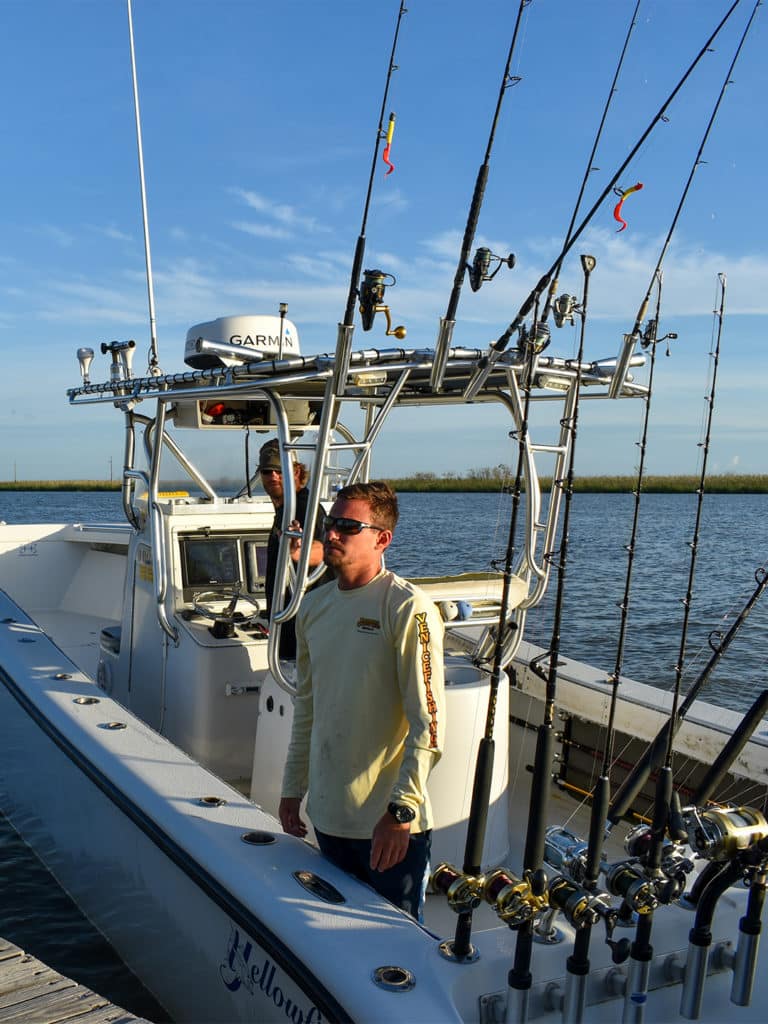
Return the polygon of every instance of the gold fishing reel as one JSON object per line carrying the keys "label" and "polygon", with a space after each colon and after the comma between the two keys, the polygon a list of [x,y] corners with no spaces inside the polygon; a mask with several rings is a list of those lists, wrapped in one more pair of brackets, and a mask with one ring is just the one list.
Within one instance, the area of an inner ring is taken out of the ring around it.
{"label": "gold fishing reel", "polygon": [[384,313],[387,325],[386,336],[394,336],[399,340],[405,339],[407,331],[403,325],[392,328],[391,316],[389,306],[383,302],[387,286],[396,284],[395,277],[380,270],[363,270],[363,277],[359,291],[359,307],[363,331],[369,331],[372,327],[376,313]]}
{"label": "gold fishing reel", "polygon": [[694,808],[683,813],[689,842],[695,852],[712,861],[727,861],[748,848],[754,843],[768,836],[768,821],[759,810],[747,807],[738,808],[713,808],[700,812]]}
{"label": "gold fishing reel", "polygon": [[543,891],[538,893],[539,886],[533,884],[533,876],[526,872],[522,879],[504,869],[498,869],[485,876],[483,888],[483,898],[494,910],[499,918],[511,928],[519,927],[531,919],[534,915],[547,908],[546,885],[542,886]]}
{"label": "gold fishing reel", "polygon": [[449,906],[457,913],[461,913],[476,909],[482,900],[483,892],[484,876],[467,875],[448,863],[440,863],[432,873],[430,883],[433,889],[445,895]]}

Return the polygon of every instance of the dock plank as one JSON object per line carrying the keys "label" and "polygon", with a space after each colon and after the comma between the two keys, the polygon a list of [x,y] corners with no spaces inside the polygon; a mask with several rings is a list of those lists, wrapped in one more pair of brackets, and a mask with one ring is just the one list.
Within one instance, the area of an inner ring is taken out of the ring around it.
{"label": "dock plank", "polygon": [[146,1019],[136,1017],[85,987],[65,977],[5,939],[0,938],[0,1024],[115,1024],[150,1024]]}

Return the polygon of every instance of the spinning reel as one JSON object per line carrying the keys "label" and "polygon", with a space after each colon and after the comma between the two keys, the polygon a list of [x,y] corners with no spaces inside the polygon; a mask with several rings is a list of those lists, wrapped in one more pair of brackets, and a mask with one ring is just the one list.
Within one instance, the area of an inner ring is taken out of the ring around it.
{"label": "spinning reel", "polygon": [[385,315],[387,325],[386,336],[394,336],[399,340],[405,339],[407,329],[403,326],[392,327],[389,306],[383,302],[387,286],[396,284],[395,277],[380,270],[363,270],[363,278],[359,291],[359,307],[363,329],[368,332],[372,327],[376,313],[381,312]]}

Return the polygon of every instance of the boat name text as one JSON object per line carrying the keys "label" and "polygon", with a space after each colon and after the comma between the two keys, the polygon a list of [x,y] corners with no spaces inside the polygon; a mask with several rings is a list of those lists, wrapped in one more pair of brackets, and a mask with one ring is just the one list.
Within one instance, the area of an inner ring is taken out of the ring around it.
{"label": "boat name text", "polygon": [[232,926],[226,958],[220,965],[220,975],[227,989],[234,992],[242,988],[254,996],[260,993],[278,1009],[282,1011],[286,1019],[294,1024],[323,1024],[324,1019],[318,1008],[313,1004],[301,1006],[295,999],[285,994],[286,980],[272,961],[266,955],[262,964],[250,961],[255,947],[250,940],[244,939],[236,927]]}

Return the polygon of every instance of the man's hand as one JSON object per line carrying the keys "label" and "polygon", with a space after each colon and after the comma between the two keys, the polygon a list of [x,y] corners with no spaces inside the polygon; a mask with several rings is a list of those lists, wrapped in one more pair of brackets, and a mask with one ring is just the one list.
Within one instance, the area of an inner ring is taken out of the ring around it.
{"label": "man's hand", "polygon": [[410,823],[398,823],[389,812],[385,812],[377,823],[373,831],[372,838],[370,866],[372,870],[384,871],[402,861],[406,857],[410,836]]}
{"label": "man's hand", "polygon": [[298,798],[284,797],[280,799],[279,810],[279,818],[284,831],[288,834],[303,838],[307,833],[307,828],[300,816],[300,808],[301,800]]}

